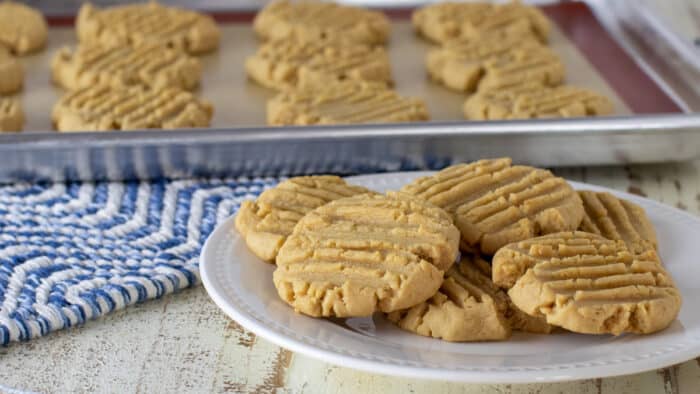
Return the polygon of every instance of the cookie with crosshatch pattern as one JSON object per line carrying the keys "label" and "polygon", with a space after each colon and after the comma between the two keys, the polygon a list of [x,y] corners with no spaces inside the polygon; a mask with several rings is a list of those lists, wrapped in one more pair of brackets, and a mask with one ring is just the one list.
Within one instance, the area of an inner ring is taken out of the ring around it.
{"label": "cookie with crosshatch pattern", "polygon": [[496,284],[509,289],[508,293],[515,305],[529,315],[545,317],[548,323],[579,333],[595,334],[650,333],[664,329],[676,318],[681,306],[681,297],[670,276],[663,268],[660,259],[655,250],[650,249],[642,253],[632,253],[622,240],[608,240],[598,235],[584,232],[562,232],[513,243],[501,248],[493,258],[493,279]]}
{"label": "cookie with crosshatch pattern", "polygon": [[540,118],[599,116],[610,115],[613,111],[613,104],[607,97],[587,89],[566,85],[551,87],[543,87],[538,84],[525,83],[506,90],[490,90],[472,95],[465,101],[464,108],[465,118],[473,120],[494,120]]}
{"label": "cookie with crosshatch pattern", "polygon": [[576,229],[581,222],[584,212],[582,203],[578,195],[564,179],[555,176],[548,170],[519,165],[513,166],[510,158],[480,160],[476,162],[451,166],[430,176],[422,177],[403,187],[402,191],[426,200],[444,209],[452,215],[461,233],[465,246],[474,248],[481,253],[490,255],[506,244],[544,234]]}
{"label": "cookie with crosshatch pattern", "polygon": [[561,83],[564,77],[564,67],[558,56],[550,49],[544,46],[530,33],[518,36],[512,36],[497,34],[487,34],[467,39],[449,41],[439,48],[431,50],[427,56],[426,63],[428,72],[432,79],[451,89],[464,92],[481,91],[502,89],[525,83],[537,83],[543,86],[555,85]]}
{"label": "cookie with crosshatch pattern", "polygon": [[171,48],[182,50],[192,54],[199,54],[209,52],[218,48],[220,39],[220,31],[215,21],[207,15],[175,7],[165,6],[155,2],[141,3],[115,6],[102,9],[85,2],[80,9],[76,19],[76,29],[78,37],[81,43],[99,42],[106,45],[119,44],[130,44],[135,45],[151,42],[159,43]]}
{"label": "cookie with crosshatch pattern", "polygon": [[316,87],[305,87],[283,91],[267,103],[267,120],[270,125],[356,124],[363,123],[413,122],[429,120],[429,115],[425,103],[420,99],[402,96],[387,87],[382,83],[357,81],[343,81]]}
{"label": "cookie with crosshatch pattern", "polygon": [[379,12],[327,2],[313,1],[296,1],[278,0],[268,4],[257,14],[253,23],[254,29],[259,36],[268,40],[286,39],[291,37],[306,42],[313,42],[326,39],[330,39],[372,45],[384,44],[388,39],[390,28],[389,22],[385,15]]}
{"label": "cookie with crosshatch pattern", "polygon": [[56,53],[52,60],[51,68],[54,82],[65,88],[70,90],[102,83],[117,87],[124,87],[136,85],[142,85],[155,89],[174,87],[189,90],[196,88],[201,78],[202,66],[200,61],[179,50],[170,48],[160,43],[145,42],[138,45],[89,43],[82,44],[75,48],[64,47]]}
{"label": "cookie with crosshatch pattern", "polygon": [[347,184],[341,177],[329,175],[295,177],[281,182],[273,188],[265,191],[254,201],[244,201],[238,211],[235,221],[235,227],[245,240],[246,244],[253,253],[265,261],[274,263],[277,253],[293,230],[298,221],[308,212],[331,201],[359,194],[372,193],[369,189],[359,186]]}
{"label": "cookie with crosshatch pattern", "polygon": [[488,32],[497,32],[510,35],[534,34],[543,42],[547,41],[551,27],[549,20],[539,9],[516,2],[505,4],[494,4],[482,2],[475,3],[465,2],[443,2],[426,6],[414,12],[412,17],[414,26],[419,33],[429,39],[438,43],[443,43],[456,38],[469,38]]}
{"label": "cookie with crosshatch pattern", "polygon": [[210,124],[213,113],[213,106],[208,102],[198,98],[190,92],[175,88],[149,89],[139,85],[125,88],[116,88],[103,84],[99,84],[67,92],[54,106],[52,114],[53,123],[58,131],[92,131],[189,128],[206,127]]}
{"label": "cookie with crosshatch pattern", "polygon": [[643,208],[636,204],[624,199],[618,198],[608,192],[578,191],[584,205],[585,214],[579,230],[600,235],[608,239],[624,241],[630,250],[636,253],[640,253],[650,249],[656,249],[658,244],[654,227]]}
{"label": "cookie with crosshatch pattern", "polygon": [[323,87],[325,84],[345,80],[372,81],[392,84],[391,68],[386,50],[381,47],[350,43],[343,43],[336,40],[303,41],[290,38],[283,40],[275,40],[262,44],[255,54],[246,59],[245,67],[248,76],[263,86],[279,90],[292,87]]}
{"label": "cookie with crosshatch pattern", "polygon": [[425,201],[403,193],[390,192],[386,195],[366,194],[335,200],[308,213],[299,221],[277,255],[277,268],[274,273],[273,280],[280,297],[298,312],[315,317],[338,317],[367,316],[379,311],[387,313],[414,306],[433,296],[443,282],[443,274],[454,262],[458,254],[459,233],[446,212]]}

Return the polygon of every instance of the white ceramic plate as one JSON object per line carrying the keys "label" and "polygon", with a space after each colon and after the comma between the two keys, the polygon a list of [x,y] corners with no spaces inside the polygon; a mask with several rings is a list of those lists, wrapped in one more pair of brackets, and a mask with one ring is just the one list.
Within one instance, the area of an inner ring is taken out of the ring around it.
{"label": "white ceramic plate", "polygon": [[[644,207],[657,229],[661,255],[666,266],[676,280],[685,301],[677,321],[664,331],[651,335],[596,336],[567,333],[540,335],[515,332],[510,340],[503,342],[477,343],[452,343],[416,335],[398,329],[378,314],[373,317],[342,319],[317,319],[297,314],[278,297],[271,278],[274,266],[261,261],[249,252],[245,244],[235,231],[233,217],[224,222],[211,234],[202,251],[200,266],[202,280],[210,296],[224,312],[248,330],[285,348],[338,365],[376,373],[418,378],[487,383],[561,381],[631,374],[664,367],[700,356],[700,312],[694,303],[700,296],[700,220],[677,209],[643,198],[609,190],[619,196],[633,201]],[[413,172],[350,177],[348,181],[379,191],[396,189],[418,177],[428,174]],[[607,190],[601,187],[571,182],[578,189]]]}

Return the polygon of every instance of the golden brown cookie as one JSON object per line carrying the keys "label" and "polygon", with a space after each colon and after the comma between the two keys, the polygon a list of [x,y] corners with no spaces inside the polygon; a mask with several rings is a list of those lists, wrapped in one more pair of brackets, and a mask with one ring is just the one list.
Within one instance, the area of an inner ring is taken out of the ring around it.
{"label": "golden brown cookie", "polygon": [[174,88],[158,90],[147,89],[140,86],[119,89],[104,85],[95,85],[66,93],[54,106],[52,118],[57,131],[91,131],[188,128],[207,127],[213,114],[213,107],[206,101],[200,99],[189,92]]}
{"label": "golden brown cookie", "polygon": [[[496,291],[491,290],[490,293],[496,302],[499,312],[504,316],[512,330],[541,334],[548,334],[555,330],[555,327],[548,324],[543,316],[531,316],[525,313],[515,306],[506,293],[502,290]],[[462,263],[466,261],[488,279],[486,282],[489,289],[498,289],[492,281],[492,266],[485,259],[477,254],[468,252],[465,253],[462,248]]]}
{"label": "golden brown cookie", "polygon": [[345,81],[315,88],[307,87],[285,91],[268,101],[267,108],[267,120],[269,125],[299,125],[332,124],[383,123],[392,122],[411,122],[428,120],[429,116],[424,102],[420,99],[403,97],[394,91],[387,88],[384,84],[364,82]]}
{"label": "golden brown cookie", "polygon": [[669,275],[663,268],[656,252],[652,249],[640,254],[631,253],[623,241],[609,240],[594,234],[582,232],[563,232],[510,244],[501,249],[494,257],[494,281],[498,284],[512,286],[508,293],[515,305],[529,315],[546,317],[548,323],[579,333],[596,334],[650,333],[664,329],[677,317],[681,304],[681,296]]}
{"label": "golden brown cookie", "polygon": [[549,233],[575,230],[581,222],[584,212],[580,198],[564,179],[555,176],[549,171],[526,166],[512,166],[510,158],[482,160],[467,164],[458,164],[447,168],[431,176],[423,177],[403,187],[402,191],[427,200],[451,213],[466,245],[478,248],[481,253],[490,255],[506,244]]}
{"label": "golden brown cookie", "polygon": [[513,35],[534,34],[543,42],[547,41],[551,27],[547,17],[536,7],[528,6],[515,2],[499,5],[486,3],[444,2],[426,6],[414,12],[413,17],[413,25],[421,35],[436,42],[441,43],[457,38],[468,38],[489,32],[498,32],[502,34]]}
{"label": "golden brown cookie", "polygon": [[277,268],[274,273],[273,280],[280,297],[298,312],[313,316],[367,316],[377,311],[388,312],[411,307],[426,300],[435,294],[442,282],[444,272],[454,263],[458,253],[458,232],[448,214],[429,203],[406,194],[390,192],[386,195],[365,194],[333,201],[306,214],[297,224],[277,255]]}
{"label": "golden brown cookie", "polygon": [[364,193],[371,193],[371,191],[361,186],[349,185],[340,177],[328,175],[321,176],[305,176],[291,178],[280,183],[274,188],[266,190],[254,201],[244,201],[238,211],[235,221],[236,228],[243,237],[252,252],[265,261],[274,263],[277,253],[300,219],[308,212],[331,201]]}
{"label": "golden brown cookie", "polygon": [[257,34],[264,39],[273,40],[287,39],[291,37],[306,42],[315,42],[328,39],[372,45],[382,44],[386,42],[389,36],[390,24],[385,15],[380,12],[371,11],[360,8],[340,5],[329,2],[309,1],[301,1],[295,2],[284,0],[272,1],[260,11],[255,18],[253,25]]}
{"label": "golden brown cookie", "polygon": [[22,55],[34,52],[44,47],[46,42],[48,29],[47,24],[42,14],[37,10],[18,2],[10,1],[0,1],[0,45],[6,46],[13,54]]}
{"label": "golden brown cookie", "polygon": [[650,249],[656,249],[658,245],[654,226],[648,218],[643,208],[638,205],[626,200],[618,198],[608,192],[578,191],[579,195],[584,203],[585,215],[579,229],[586,232],[597,234],[612,240],[622,240],[633,253],[641,253]]}
{"label": "golden brown cookie", "polygon": [[169,48],[159,43],[146,42],[138,45],[107,45],[99,43],[88,43],[79,45],[76,49],[64,48],[57,52],[52,61],[52,72],[54,82],[67,89],[71,90],[98,84],[105,84],[116,87],[125,87],[135,85],[142,85],[155,89],[169,88],[194,89],[200,82],[202,71],[202,66],[199,60],[179,50]]}
{"label": "golden brown cookie", "polygon": [[22,130],[24,122],[24,114],[20,104],[15,99],[1,98],[0,96],[0,132],[14,132]]}
{"label": "golden brown cookie", "polygon": [[524,89],[494,90],[477,93],[468,98],[464,105],[464,114],[467,119],[476,120],[494,120],[565,117],[602,116],[611,114],[613,110],[612,102],[606,97],[586,89],[566,85],[555,87],[542,87],[525,84]]}
{"label": "golden brown cookie", "polygon": [[395,311],[387,315],[388,319],[403,329],[421,335],[451,341],[461,342],[470,341],[490,341],[507,339],[511,334],[511,328],[503,313],[497,294],[502,292],[492,284],[490,279],[482,273],[468,259],[464,259],[445,273],[445,277],[438,292],[426,301],[407,309]]}
{"label": "golden brown cookie", "polygon": [[10,53],[9,49],[0,43],[0,94],[11,94],[21,90],[23,84],[24,74],[23,68],[19,61]]}
{"label": "golden brown cookie", "polygon": [[125,5],[100,9],[89,3],[83,4],[76,19],[76,28],[78,37],[81,43],[99,42],[106,45],[123,44],[132,44],[136,45],[149,42],[153,42],[163,44],[171,48],[183,50],[191,54],[197,54],[209,52],[218,48],[220,37],[220,31],[215,21],[207,15],[174,7],[165,6],[155,2]]}
{"label": "golden brown cookie", "polygon": [[245,65],[248,76],[263,86],[279,90],[297,86],[310,87],[322,87],[329,83],[345,80],[372,81],[390,84],[392,79],[389,59],[385,49],[381,47],[372,47],[361,44],[346,44],[329,40],[306,42],[294,39],[272,41],[263,44],[255,54],[247,59]]}
{"label": "golden brown cookie", "polygon": [[449,41],[439,49],[433,49],[428,53],[426,63],[428,72],[432,79],[451,89],[464,92],[475,91],[478,85],[480,91],[508,88],[515,85],[520,85],[525,81],[543,86],[560,84],[564,77],[564,67],[558,56],[554,52],[540,44],[532,34],[525,34],[521,36],[503,36],[499,34],[491,34],[470,39]]}

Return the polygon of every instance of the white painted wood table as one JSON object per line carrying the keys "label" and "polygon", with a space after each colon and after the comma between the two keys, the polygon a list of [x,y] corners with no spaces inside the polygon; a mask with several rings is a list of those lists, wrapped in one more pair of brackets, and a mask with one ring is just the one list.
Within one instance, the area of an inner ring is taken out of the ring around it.
{"label": "white painted wood table", "polygon": [[[26,343],[16,343],[0,350],[0,387],[47,393],[206,393],[210,392],[281,393],[484,393],[488,392],[511,393],[700,393],[700,358],[657,371],[622,377],[553,384],[503,385],[458,384],[389,377],[342,368],[284,350],[246,331],[225,316],[207,296],[201,286],[159,300],[141,304],[89,323],[82,327],[52,334]],[[568,178],[644,195],[700,215],[700,161],[686,163],[593,168],[561,169],[557,173]],[[693,307],[693,301],[689,300],[685,307]]]}

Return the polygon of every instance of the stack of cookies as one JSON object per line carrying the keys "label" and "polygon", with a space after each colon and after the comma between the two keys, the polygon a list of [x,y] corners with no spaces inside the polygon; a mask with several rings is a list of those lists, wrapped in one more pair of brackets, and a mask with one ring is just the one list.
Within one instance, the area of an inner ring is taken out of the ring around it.
{"label": "stack of cookies", "polygon": [[565,70],[559,56],[546,46],[551,28],[550,23],[544,14],[536,8],[516,2],[505,4],[446,2],[424,7],[413,13],[413,23],[418,33],[441,46],[430,51],[427,56],[427,70],[432,79],[450,89],[469,94],[464,106],[464,114],[467,119],[478,120],[557,117],[574,117],[604,115],[612,113],[613,109],[611,101],[602,95],[579,87],[564,85]]}
{"label": "stack of cookies", "polygon": [[47,24],[41,13],[23,4],[4,0],[0,5],[0,132],[9,131],[21,131],[24,123],[24,113],[18,100],[8,97],[22,90],[24,76],[24,69],[16,56],[21,56],[33,53],[45,46],[47,38]]}
{"label": "stack of cookies", "polygon": [[381,313],[400,328],[421,335],[451,341],[488,341],[509,339],[513,330],[547,334],[558,329],[587,334],[651,333],[664,329],[678,316],[682,297],[659,258],[655,230],[641,207],[607,193],[573,190],[567,182],[542,169],[512,164],[510,159],[502,158],[455,165],[404,186],[400,191],[383,194],[348,184],[336,176],[309,176],[290,179],[262,193],[256,201],[243,202],[234,225],[253,253],[276,266],[272,279],[281,299],[300,313],[316,317],[357,317]]}
{"label": "stack of cookies", "polygon": [[54,57],[52,63],[52,78],[55,83],[68,91],[55,105],[52,116],[57,131],[89,131],[192,128],[209,126],[213,113],[213,108],[210,103],[197,97],[191,91],[198,87],[202,73],[202,64],[196,56],[216,50],[219,44],[220,32],[214,20],[208,16],[194,12],[150,2],[99,9],[88,3],[82,6],[76,20],[76,30],[80,43],[77,48],[62,48]]}
{"label": "stack of cookies", "polygon": [[264,41],[256,53],[246,60],[245,67],[249,77],[263,86],[280,91],[279,95],[270,100],[267,107],[267,123],[273,125],[342,124],[421,121],[429,119],[426,107],[421,100],[403,97],[390,88],[392,84],[391,68],[386,50],[383,46],[388,39],[390,27],[387,19],[382,13],[324,2],[293,2],[282,0],[273,2],[260,11],[254,22],[254,30]]}

